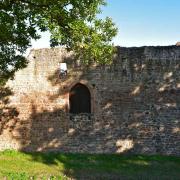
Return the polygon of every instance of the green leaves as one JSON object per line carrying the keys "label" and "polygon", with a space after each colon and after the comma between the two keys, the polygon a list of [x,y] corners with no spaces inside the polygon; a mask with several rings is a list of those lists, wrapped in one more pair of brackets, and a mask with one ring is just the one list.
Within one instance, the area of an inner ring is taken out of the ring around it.
{"label": "green leaves", "polygon": [[26,65],[26,61],[23,55],[28,47],[31,45],[31,39],[39,39],[38,29],[41,31],[45,31],[49,30],[51,33],[51,41],[50,39],[51,46],[55,46],[62,45],[75,52],[76,56],[80,59],[82,63],[87,64],[95,63],[102,64],[106,64],[111,62],[114,49],[112,45],[112,39],[117,33],[117,29],[110,18],[106,18],[105,20],[97,19],[96,15],[100,12],[100,6],[105,5],[105,0],[83,0],[79,1],[75,0],[16,0],[12,1],[8,0],[4,0],[0,2],[0,78],[9,77],[17,70],[24,67]]}
{"label": "green leaves", "polygon": [[104,21],[95,19],[88,24],[83,22],[84,21],[76,22],[70,26],[72,29],[72,36],[71,34],[72,41],[69,48],[75,51],[77,56],[83,63],[88,64],[92,63],[105,64],[110,64],[112,61],[112,56],[115,50],[112,44],[112,38],[116,35],[117,31],[117,30],[112,22],[110,18],[106,18]]}

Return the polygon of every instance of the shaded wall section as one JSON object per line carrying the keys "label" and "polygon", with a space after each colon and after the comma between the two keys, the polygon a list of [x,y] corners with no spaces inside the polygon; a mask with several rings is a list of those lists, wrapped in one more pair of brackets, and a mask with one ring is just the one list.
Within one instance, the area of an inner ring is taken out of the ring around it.
{"label": "shaded wall section", "polygon": [[[180,155],[180,47],[176,46],[168,46],[166,47],[151,47],[129,48],[117,47],[117,52],[114,56],[114,63],[110,66],[99,66],[83,67],[73,58],[73,53],[69,53],[63,48],[32,50],[28,58],[29,62],[28,67],[16,73],[15,79],[8,82],[5,88],[9,91],[1,90],[1,106],[0,111],[1,115],[0,128],[0,150],[12,148],[27,151],[51,151],[74,152],[103,153],[128,153],[163,154]],[[91,95],[91,114],[80,114],[72,118],[69,112],[69,92],[78,82],[84,85],[88,88]],[[59,62],[66,62],[68,69],[67,76],[59,78]]]}

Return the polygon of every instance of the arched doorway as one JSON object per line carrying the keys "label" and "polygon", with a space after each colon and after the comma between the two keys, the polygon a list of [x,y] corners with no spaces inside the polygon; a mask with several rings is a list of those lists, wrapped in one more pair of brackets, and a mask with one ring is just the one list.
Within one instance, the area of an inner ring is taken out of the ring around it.
{"label": "arched doorway", "polygon": [[69,101],[70,107],[70,113],[74,114],[87,113],[91,113],[91,95],[89,89],[84,85],[80,83],[79,83],[72,87],[72,89],[70,91]]}

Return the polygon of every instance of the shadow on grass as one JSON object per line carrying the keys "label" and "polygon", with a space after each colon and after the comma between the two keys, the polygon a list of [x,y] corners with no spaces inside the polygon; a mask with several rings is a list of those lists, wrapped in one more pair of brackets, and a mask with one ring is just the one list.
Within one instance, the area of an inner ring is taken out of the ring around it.
{"label": "shadow on grass", "polygon": [[28,153],[31,157],[33,161],[43,163],[50,166],[53,165],[57,166],[62,163],[64,168],[62,173],[66,175],[67,177],[75,179],[118,179],[178,179],[180,176],[180,158],[173,156],[165,156],[155,155],[151,156],[139,155],[132,155],[102,154],[73,154],[55,153]]}

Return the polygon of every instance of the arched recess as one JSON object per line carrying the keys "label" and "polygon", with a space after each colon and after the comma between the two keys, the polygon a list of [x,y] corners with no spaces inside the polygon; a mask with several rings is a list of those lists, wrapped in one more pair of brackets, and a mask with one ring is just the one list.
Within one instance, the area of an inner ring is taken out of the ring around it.
{"label": "arched recess", "polygon": [[91,94],[88,88],[84,84],[78,83],[72,87],[69,94],[69,112],[73,114],[87,113],[91,113]]}

